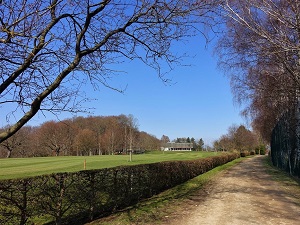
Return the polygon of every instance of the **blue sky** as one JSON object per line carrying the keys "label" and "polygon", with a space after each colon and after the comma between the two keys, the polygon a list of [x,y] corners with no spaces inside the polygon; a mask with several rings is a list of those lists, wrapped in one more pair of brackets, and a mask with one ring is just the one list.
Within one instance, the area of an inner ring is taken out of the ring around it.
{"label": "blue sky", "polygon": [[[209,144],[227,132],[228,127],[234,124],[243,124],[244,120],[240,115],[240,108],[234,103],[230,88],[229,80],[223,75],[223,71],[217,68],[217,57],[212,55],[213,49],[213,45],[209,43],[206,47],[204,39],[200,36],[189,39],[189,42],[177,46],[179,52],[187,52],[191,57],[185,58],[183,64],[192,65],[177,67],[166,76],[172,80],[171,84],[166,84],[160,79],[154,71],[138,62],[125,66],[128,73],[117,82],[119,85],[128,84],[127,89],[124,94],[120,94],[111,90],[104,90],[98,94],[98,98],[95,115],[105,115],[132,114],[139,120],[139,129],[154,135],[159,139],[163,135],[167,135],[172,140],[178,137],[193,137],[198,139],[203,137],[205,144]],[[121,65],[119,69],[124,69]]]}
{"label": "blue sky", "polygon": [[[127,72],[113,78],[110,83],[113,87],[120,88],[128,86],[126,90],[123,94],[104,87],[100,87],[100,91],[96,92],[89,86],[83,87],[88,97],[98,99],[91,102],[86,103],[86,107],[94,107],[92,111],[94,116],[106,116],[110,115],[131,114],[138,120],[139,130],[144,131],[155,136],[160,139],[162,135],[167,135],[172,140],[178,137],[193,137],[196,139],[203,138],[205,144],[209,144],[227,132],[228,127],[234,124],[242,124],[244,121],[239,114],[240,109],[234,104],[230,88],[229,81],[217,67],[217,57],[212,55],[213,45],[209,44],[205,48],[205,42],[203,37],[198,36],[190,39],[188,42],[174,45],[174,49],[179,53],[186,52],[190,57],[185,58],[181,63],[192,66],[177,66],[168,74],[166,78],[171,79],[171,83],[166,84],[159,78],[154,70],[137,61],[116,65],[114,69]],[[48,120],[57,119],[51,115],[39,113],[28,125],[38,125]],[[68,113],[62,113],[58,119],[72,118],[72,115]],[[79,116],[88,116],[86,113]]]}

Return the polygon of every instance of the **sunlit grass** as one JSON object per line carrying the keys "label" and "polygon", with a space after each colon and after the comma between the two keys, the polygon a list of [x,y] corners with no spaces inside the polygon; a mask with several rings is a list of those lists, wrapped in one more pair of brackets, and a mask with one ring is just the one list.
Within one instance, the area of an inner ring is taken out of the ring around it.
{"label": "sunlit grass", "polygon": [[97,169],[113,167],[124,165],[133,165],[151,163],[164,161],[183,160],[188,160],[212,156],[219,154],[214,152],[164,152],[159,151],[150,153],[135,155],[132,156],[133,161],[129,162],[129,155],[112,155],[90,156],[71,156],[49,157],[21,158],[0,159],[0,179],[6,179],[21,178],[53,173],[62,172],[72,172],[84,170],[84,162],[86,162],[86,169]]}

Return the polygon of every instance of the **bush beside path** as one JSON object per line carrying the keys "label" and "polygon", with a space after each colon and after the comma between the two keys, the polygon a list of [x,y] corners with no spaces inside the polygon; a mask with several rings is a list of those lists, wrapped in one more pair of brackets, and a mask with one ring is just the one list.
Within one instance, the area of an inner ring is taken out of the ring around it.
{"label": "bush beside path", "polygon": [[184,225],[233,225],[264,224],[275,225],[279,224],[292,225],[300,224],[300,188],[299,183],[294,180],[289,178],[288,176],[266,164],[266,156],[257,156],[245,160],[230,169],[225,171],[220,174],[202,189],[194,193],[186,199],[181,202],[179,209],[167,216],[161,224]]}

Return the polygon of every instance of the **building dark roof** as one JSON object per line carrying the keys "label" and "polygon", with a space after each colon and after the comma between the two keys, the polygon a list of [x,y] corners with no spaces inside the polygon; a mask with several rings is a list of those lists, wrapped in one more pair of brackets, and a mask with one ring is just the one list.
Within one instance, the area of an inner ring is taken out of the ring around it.
{"label": "building dark roof", "polygon": [[169,148],[184,149],[193,148],[193,143],[182,143],[168,142],[169,143],[165,143],[163,147],[165,148]]}

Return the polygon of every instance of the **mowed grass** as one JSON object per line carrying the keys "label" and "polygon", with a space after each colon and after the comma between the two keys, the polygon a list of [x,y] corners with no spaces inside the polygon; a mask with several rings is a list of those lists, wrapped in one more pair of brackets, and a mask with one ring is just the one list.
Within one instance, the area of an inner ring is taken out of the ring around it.
{"label": "mowed grass", "polygon": [[21,158],[16,158],[0,159],[0,180],[7,179],[12,179],[30,177],[39,175],[63,172],[72,172],[84,170],[84,162],[86,162],[86,169],[97,169],[114,167],[124,165],[132,165],[152,163],[165,161],[182,160],[188,160],[213,156],[222,153],[210,152],[162,152],[155,152],[137,155],[133,155],[131,163],[129,160],[129,155],[111,155],[89,156],[71,156],[49,157]]}

